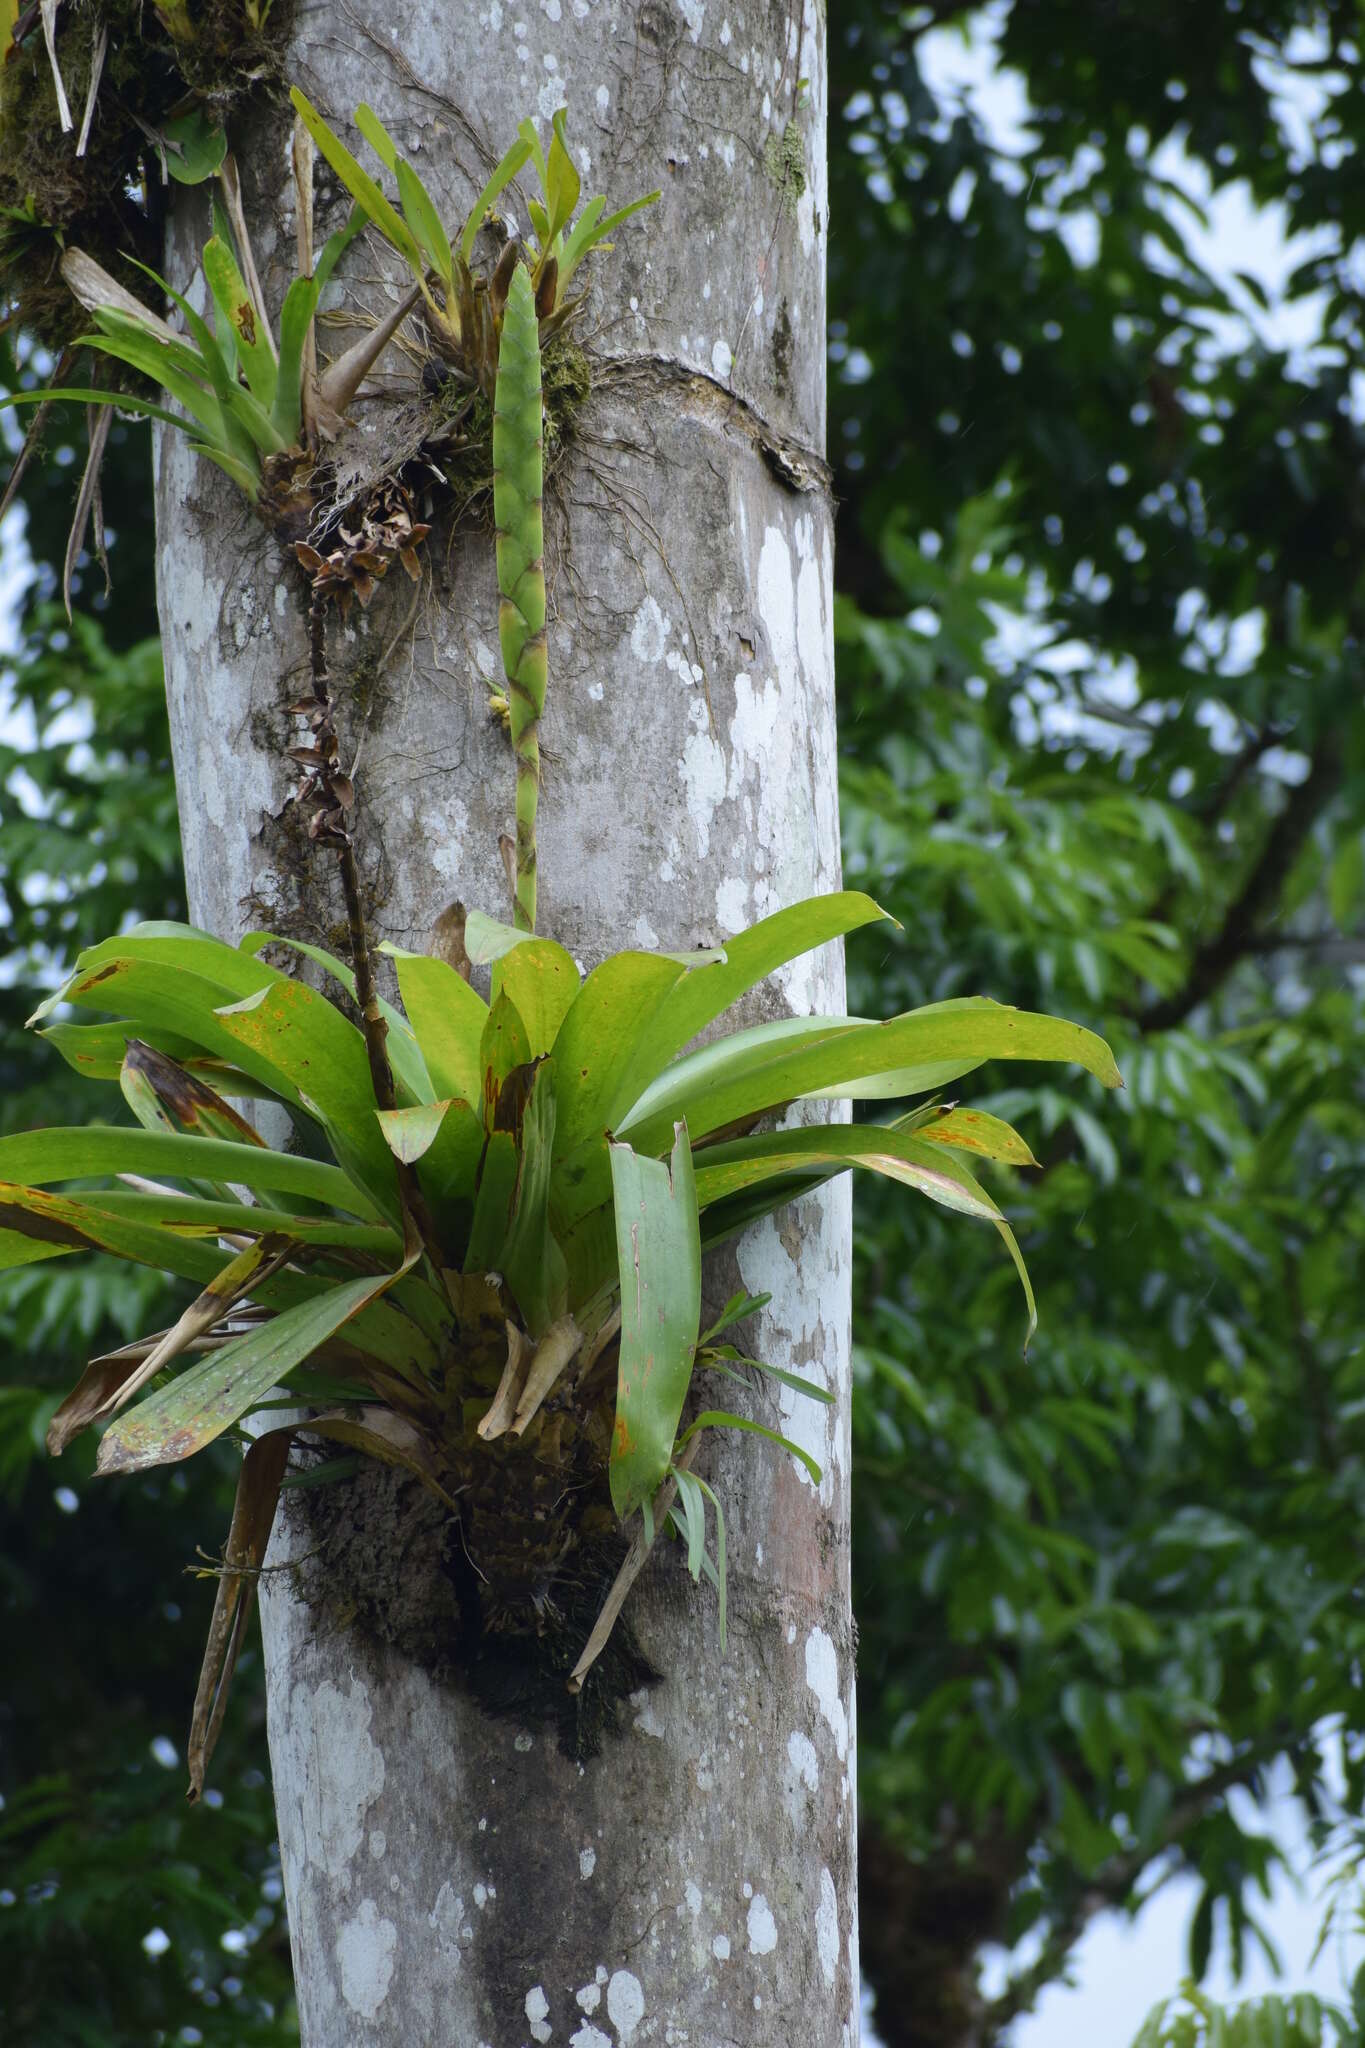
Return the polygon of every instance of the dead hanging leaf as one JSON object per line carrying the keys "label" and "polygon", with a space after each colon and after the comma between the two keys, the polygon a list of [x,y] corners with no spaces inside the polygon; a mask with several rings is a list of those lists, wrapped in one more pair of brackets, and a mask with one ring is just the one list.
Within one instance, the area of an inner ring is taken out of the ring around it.
{"label": "dead hanging leaf", "polygon": [[319,381],[317,400],[320,411],[334,424],[333,433],[344,423],[345,410],[356,395],[365,377],[402,324],[417,307],[421,294],[421,285],[415,285],[375,328],[364,335],[329,366]]}
{"label": "dead hanging leaf", "polygon": [[493,1441],[506,1434],[512,1425],[524,1390],[531,1362],[531,1350],[524,1332],[509,1319],[505,1324],[508,1348],[507,1361],[492,1403],[477,1427],[478,1436],[485,1441]]}
{"label": "dead hanging leaf", "polygon": [[40,0],[40,11],[44,41],[55,88],[60,126],[63,133],[69,132],[74,125],[55,46],[55,26],[59,0]]}
{"label": "dead hanging leaf", "polygon": [[59,267],[63,280],[84,309],[92,313],[103,308],[112,307],[134,319],[154,337],[177,347],[183,346],[183,337],[80,248],[73,246],[64,251]]}
{"label": "dead hanging leaf", "polygon": [[535,309],[539,320],[550,318],[555,309],[558,284],[558,260],[552,256],[544,267],[535,298]]}
{"label": "dead hanging leaf", "polygon": [[317,1435],[358,1451],[378,1461],[410,1472],[440,1501],[454,1511],[456,1503],[437,1478],[439,1463],[434,1446],[413,1421],[384,1406],[371,1406],[354,1412],[342,1410],[324,1413],[298,1425],[298,1434]]}
{"label": "dead hanging leaf", "polygon": [[433,926],[428,950],[435,956],[444,960],[467,982],[471,980],[472,966],[465,944],[467,913],[465,905],[458,900],[451,902],[438,917]]}
{"label": "dead hanging leaf", "polygon": [[522,1436],[564,1371],[582,1347],[583,1335],[572,1315],[565,1315],[550,1325],[536,1346],[511,1426],[511,1434]]}
{"label": "dead hanging leaf", "polygon": [[78,159],[85,156],[103,69],[108,47],[108,29],[104,21],[96,20],[92,33],[92,48],[90,73],[83,116],[75,153]]}
{"label": "dead hanging leaf", "polygon": [[277,1231],[252,1242],[222,1270],[140,1362],[116,1356],[92,1362],[50,1420],[46,1441],[50,1455],[59,1456],[76,1435],[92,1423],[121,1409],[141,1387],[209,1330],[255,1286],[272,1276],[298,1248],[296,1241]]}
{"label": "dead hanging leaf", "polygon": [[114,417],[113,407],[87,407],[88,435],[88,454],[69,530],[63,565],[62,594],[68,621],[72,618],[72,582],[77,560],[83,547],[92,512],[96,513],[96,552],[102,555],[104,551],[102,520],[97,507],[101,470],[106,446]]}
{"label": "dead hanging leaf", "polygon": [[229,1688],[255,1595],[257,1578],[267,1550],[294,1431],[292,1426],[271,1431],[251,1444],[243,1460],[192,1717],[187,1756],[190,1780],[187,1796],[192,1804],[201,1796],[207,1766],[219,1734]]}

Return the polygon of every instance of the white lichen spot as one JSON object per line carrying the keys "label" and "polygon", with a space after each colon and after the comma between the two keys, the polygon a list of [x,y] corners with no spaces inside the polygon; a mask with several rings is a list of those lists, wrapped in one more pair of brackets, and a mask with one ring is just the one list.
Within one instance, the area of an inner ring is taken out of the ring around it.
{"label": "white lichen spot", "polygon": [[604,84],[596,87],[595,102],[599,117],[604,118],[608,115],[610,103],[610,92],[608,87]]}
{"label": "white lichen spot", "polygon": [[619,1970],[612,1974],[606,1990],[606,2002],[608,2015],[618,2034],[621,2048],[630,2041],[644,2014],[645,2006],[643,1990],[638,1978],[629,1971]]}
{"label": "white lichen spot", "polygon": [[695,44],[699,41],[705,14],[704,0],[679,0],[680,10],[687,25],[691,42]]}
{"label": "white lichen spot", "polygon": [[456,1893],[450,1881],[446,1880],[440,1888],[433,1906],[427,1917],[429,1926],[443,1949],[457,1952],[464,1923],[465,1911],[463,1897]]}
{"label": "white lichen spot", "polygon": [[560,21],[562,12],[560,0],[540,0],[542,10],[551,22],[556,23]]}
{"label": "white lichen spot", "polygon": [[570,2048],[613,2048],[610,2038],[594,2025],[585,2021],[570,2038]]}
{"label": "white lichen spot", "polygon": [[576,1994],[576,2000],[582,2010],[588,2014],[595,2012],[601,2003],[601,1988],[599,1983],[595,1982],[581,1988]]}
{"label": "white lichen spot", "polygon": [[549,121],[564,103],[564,95],[562,86],[558,80],[552,77],[540,87],[537,97],[538,110],[543,120]]}
{"label": "white lichen spot", "polygon": [[768,121],[771,115],[771,111],[772,103],[770,94],[765,92],[763,98],[761,109],[761,117],[764,122]]}
{"label": "white lichen spot", "polygon": [[732,137],[717,135],[714,139],[714,147],[727,172],[733,171],[736,157],[736,146]]}
{"label": "white lichen spot", "polygon": [[842,1762],[847,1753],[849,1733],[848,1718],[840,1691],[837,1655],[833,1641],[823,1629],[817,1626],[809,1634],[805,1648],[806,1683],[815,1694],[822,1715],[834,1736],[837,1753]]}
{"label": "white lichen spot", "polygon": [[719,1934],[714,1937],[711,1946],[713,1955],[717,1961],[723,1962],[728,1960],[731,1951],[729,1938],[724,1934]]}
{"label": "white lichen spot", "polygon": [[820,1879],[820,1900],[815,1913],[816,1948],[823,1978],[827,1988],[833,1989],[837,1972],[839,1949],[838,1904],[833,1880],[829,1868],[822,1868]]}
{"label": "white lichen spot", "polygon": [[354,1917],[342,1926],[335,1945],[343,1997],[352,2010],[368,2021],[375,2017],[384,2002],[391,1983],[398,1931],[391,1920],[381,1917],[375,1900],[366,1898]]}
{"label": "white lichen spot", "polygon": [[720,381],[728,381],[733,365],[733,354],[729,344],[722,337],[714,343],[711,353],[711,361],[714,374]]}
{"label": "white lichen spot", "polygon": [[742,1894],[745,1899],[752,1899],[753,1895],[753,1888],[751,1882],[745,1881],[742,1886]]}
{"label": "white lichen spot", "polygon": [[668,644],[671,622],[662,612],[654,596],[647,596],[636,613],[631,632],[631,649],[637,660],[648,665],[657,665],[664,657]]}
{"label": "white lichen spot", "polygon": [[599,681],[595,681],[588,686],[588,695],[591,701],[596,702],[604,701],[604,685]]}
{"label": "white lichen spot", "polygon": [[320,1864],[330,1877],[340,1877],[363,1844],[367,1809],[381,1797],[385,1781],[384,1757],[370,1736],[371,1704],[366,1687],[352,1676],[344,1693],[328,1679],[314,1689],[301,1679],[291,1689],[283,1749],[300,1757],[304,1830],[312,1861]]}
{"label": "white lichen spot", "polygon": [[666,1729],[658,1714],[649,1690],[643,1687],[629,1697],[629,1703],[635,1710],[634,1727],[638,1732],[657,1740],[665,1739]]}
{"label": "white lichen spot", "polygon": [[385,1832],[381,1829],[373,1829],[369,1836],[368,1847],[371,1858],[377,1861],[382,1859],[386,1852],[387,1842]]}
{"label": "white lichen spot", "polygon": [[481,1882],[477,1882],[473,1889],[473,1896],[476,1907],[481,1910],[485,1907],[489,1896],[487,1886]]}
{"label": "white lichen spot", "polygon": [[275,586],[274,595],[274,608],[277,616],[283,617],[287,606],[289,593],[286,584],[280,583]]}
{"label": "white lichen spot", "polygon": [[[703,860],[709,855],[710,829],[715,813],[726,793],[727,773],[724,751],[708,730],[698,730],[690,734],[685,742],[678,771],[683,786],[687,810],[696,832],[698,854]],[[705,705],[701,707],[703,724],[705,720]]]}
{"label": "white lichen spot", "polygon": [[723,21],[719,34],[719,41],[722,47],[728,47],[732,39],[732,31],[728,17]]}
{"label": "white lichen spot", "polygon": [[534,1747],[534,1738],[530,1733],[522,1731],[514,1738],[514,1749],[519,1753],[528,1753]]}
{"label": "white lichen spot", "polygon": [[592,1877],[597,1861],[596,1851],[590,1846],[580,1851],[578,1857],[581,1878],[586,1881]]}
{"label": "white lichen spot", "polygon": [[729,877],[716,888],[716,915],[718,928],[723,932],[732,934],[744,928],[749,921],[748,914],[749,884],[743,877]]}
{"label": "white lichen spot", "polygon": [[817,1755],[813,1744],[804,1732],[797,1730],[789,1735],[787,1747],[789,1765],[794,1778],[812,1792],[818,1789],[819,1775]]}
{"label": "white lichen spot", "polygon": [[752,1954],[765,1955],[773,1952],[777,1943],[777,1929],[773,1914],[766,1898],[762,1893],[756,1893],[753,1898],[748,1909],[747,1922],[749,1949]]}
{"label": "white lichen spot", "polygon": [[684,1892],[685,1902],[688,1910],[694,1919],[700,1915],[703,1901],[700,1889],[694,1881],[689,1880],[685,1885]]}
{"label": "white lichen spot", "polygon": [[553,2030],[547,2020],[549,2009],[548,2000],[542,1986],[536,1985],[525,1995],[524,2010],[533,2039],[539,2043],[549,2042]]}

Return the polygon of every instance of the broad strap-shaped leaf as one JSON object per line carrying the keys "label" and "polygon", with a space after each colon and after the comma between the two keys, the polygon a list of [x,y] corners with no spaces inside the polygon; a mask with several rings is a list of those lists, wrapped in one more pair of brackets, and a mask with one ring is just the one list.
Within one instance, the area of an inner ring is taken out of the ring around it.
{"label": "broad strap-shaped leaf", "polygon": [[937,1110],[918,1126],[917,1135],[926,1142],[968,1152],[1006,1164],[1035,1167],[1039,1165],[1026,1142],[1008,1123],[988,1113],[954,1106]]}
{"label": "broad strap-shaped leaf", "polygon": [[508,1229],[499,1262],[531,1337],[539,1339],[567,1307],[567,1268],[564,1256],[550,1229],[549,1203],[556,1106],[553,1061],[547,1058],[536,1064],[521,1121],[517,1177]]}
{"label": "broad strap-shaped leaf", "polygon": [[300,1104],[321,1121],[338,1162],[370,1192],[388,1215],[397,1217],[398,1203],[393,1161],[375,1120],[373,1084],[362,1036],[334,1006],[301,983],[280,979],[258,994],[216,1011],[216,1022],[239,1064],[273,1084],[293,1090]]}
{"label": "broad strap-shaped leaf", "polygon": [[362,1218],[375,1219],[377,1212],[369,1196],[337,1167],[289,1153],[278,1153],[259,1144],[235,1143],[220,1139],[96,1125],[16,1133],[0,1139],[0,1179],[38,1187],[69,1180],[133,1172],[189,1180],[205,1178],[230,1185],[238,1184],[272,1194],[296,1194]]}
{"label": "broad strap-shaped leaf", "polygon": [[410,229],[377,185],[299,89],[292,86],[289,97],[319,150],[350,194],[364,209],[369,219],[402,255],[416,276],[422,277],[425,267],[421,251]]}
{"label": "broad strap-shaped leaf", "polygon": [[421,1247],[414,1236],[397,1270],[346,1282],[334,1282],[310,1299],[283,1311],[236,1342],[202,1360],[113,1424],[101,1442],[97,1463],[98,1472],[121,1472],[184,1459],[213,1440],[252,1409],[276,1385],[367,1306],[376,1302],[415,1262]]}
{"label": "broad strap-shaped leaf", "polygon": [[692,1371],[700,1319],[701,1266],[696,1187],[686,1125],[679,1124],[668,1164],[639,1155],[624,1143],[611,1146],[621,1303],[618,1389],[610,1472],[611,1495],[618,1514],[624,1517],[652,1496],[667,1474]]}
{"label": "broad strap-shaped leaf", "polygon": [[1019,1274],[1029,1311],[1027,1342],[1036,1326],[1036,1308],[1031,1285],[1015,1236],[990,1195],[948,1147],[931,1145],[918,1135],[888,1127],[831,1125],[773,1133],[704,1148],[699,1154],[696,1175],[699,1206],[709,1222],[712,1205],[723,1205],[770,1180],[782,1187],[794,1168],[815,1168],[822,1175],[858,1166],[904,1183],[944,1207],[992,1222],[1001,1234]]}
{"label": "broad strap-shaped leaf", "polygon": [[561,1025],[581,986],[577,967],[567,951],[553,941],[526,935],[526,942],[500,957],[493,966],[492,991],[495,1009],[499,996],[507,996],[523,1023],[531,1058],[551,1052]]}
{"label": "broad strap-shaped leaf", "polygon": [[763,1026],[751,1036],[743,1061],[717,1082],[698,1076],[691,1085],[666,1092],[664,1100],[644,1118],[626,1120],[631,1142],[639,1149],[656,1154],[667,1142],[672,1119],[683,1113],[697,1137],[798,1097],[812,1096],[924,1062],[1008,1059],[1076,1062],[1109,1086],[1123,1085],[1106,1043],[1079,1025],[977,999],[964,1002],[930,1006],[883,1022],[813,1035],[807,1043],[778,1032],[765,1044]]}
{"label": "broad strap-shaped leaf", "polygon": [[601,218],[604,199],[596,198],[586,207],[564,243],[559,263],[559,293],[562,298],[578,266],[593,247],[602,243],[604,237],[640,210],[657,202],[663,194],[656,189],[623,206],[605,219]]}
{"label": "broad strap-shaped leaf", "polygon": [[[506,995],[500,995],[489,1011],[480,1042],[481,1097],[485,1129],[512,1128],[516,1109],[503,1102],[504,1086],[515,1076],[524,1076],[519,1085],[524,1088],[530,1078],[523,1073],[532,1066],[532,1053],[525,1027],[514,1005]],[[510,1101],[519,1105],[520,1097],[514,1087]]]}
{"label": "broad strap-shaped leaf", "polygon": [[274,404],[277,385],[277,362],[272,338],[261,324],[251,293],[228,243],[213,235],[204,247],[202,261],[206,282],[222,317],[232,331],[236,351],[250,390],[258,405],[268,414]]}
{"label": "broad strap-shaped leaf", "polygon": [[[75,1072],[88,1079],[118,1081],[130,1041],[146,1029],[127,1020],[84,1025],[55,1019],[39,1032]],[[157,1032],[154,1042],[157,1050],[181,1063],[199,1056],[194,1040]]]}
{"label": "broad strap-shaped leaf", "polygon": [[272,1233],[262,1237],[226,1264],[144,1357],[134,1359],[124,1354],[92,1361],[51,1418],[46,1439],[49,1454],[57,1457],[86,1426],[124,1406],[143,1385],[208,1332],[263,1279],[268,1278],[290,1255],[293,1248],[290,1238]]}
{"label": "broad strap-shaped leaf", "polygon": [[[636,1055],[639,1041],[666,996],[687,977],[689,970],[664,957],[628,950],[611,956],[590,973],[562,1022],[554,1047],[560,1094],[556,1139],[556,1163],[572,1161],[581,1145],[596,1146],[605,1140],[613,1108]],[[695,971],[710,974],[714,966]]]}
{"label": "broad strap-shaped leaf", "polygon": [[[402,1013],[380,996],[379,1009],[388,1031],[386,1047],[397,1084],[413,1103],[431,1102],[434,1098],[434,1091],[412,1026]],[[354,1003],[356,999],[355,975],[352,969],[329,951],[299,940],[282,938],[264,931],[253,931],[244,935],[237,949],[254,957],[267,945],[283,947],[308,959],[332,976]]]}
{"label": "broad strap-shaped leaf", "polygon": [[817,1486],[821,1483],[822,1471],[817,1461],[806,1451],[789,1439],[769,1427],[727,1411],[707,1410],[697,1415],[677,1443],[680,1451],[703,1429],[714,1427],[730,1429],[759,1435],[786,1451],[801,1463]]}
{"label": "broad strap-shaped leaf", "polygon": [[[166,1228],[136,1216],[104,1210],[100,1193],[89,1197],[50,1194],[35,1187],[0,1184],[0,1255],[7,1252],[12,1237],[28,1238],[54,1256],[67,1252],[100,1251],[207,1286],[231,1257],[206,1236]],[[347,1341],[408,1378],[433,1375],[440,1369],[437,1349],[416,1320],[379,1299],[358,1315],[348,1330]],[[334,1285],[326,1276],[286,1268],[256,1289],[263,1304],[279,1311],[311,1301]],[[152,1138],[154,1134],[121,1132],[116,1135]]]}
{"label": "broad strap-shaped leaf", "polygon": [[437,1098],[459,1098],[476,1105],[482,1098],[481,1041],[490,1006],[446,960],[385,944],[379,949],[393,959],[403,1004]]}
{"label": "broad strap-shaped leaf", "polygon": [[441,1206],[473,1201],[486,1133],[479,1118],[467,1102],[458,1099],[380,1113],[378,1119],[387,1141],[396,1158],[418,1167],[420,1183],[429,1200]]}
{"label": "broad strap-shaped leaf", "polygon": [[808,952],[876,921],[891,921],[872,898],[858,891],[843,891],[801,902],[779,911],[725,942],[723,961],[679,983],[650,1019],[648,1030],[641,1035],[635,1058],[622,1078],[618,1099],[611,1105],[611,1128],[624,1130],[626,1117],[639,1095],[697,1035],[778,968]]}
{"label": "broad strap-shaped leaf", "polygon": [[476,235],[490,207],[505,187],[521,170],[532,154],[531,143],[522,134],[501,159],[474,202],[460,238],[459,255],[466,268],[471,264]]}
{"label": "broad strap-shaped leaf", "polygon": [[517,1143],[512,1131],[494,1131],[487,1136],[476,1195],[469,1242],[462,1270],[468,1274],[502,1271],[502,1259],[514,1205],[518,1168]]}
{"label": "broad strap-shaped leaf", "polygon": [[347,1221],[330,1215],[297,1214],[235,1200],[137,1189],[119,1188],[99,1191],[92,1199],[104,1215],[125,1216],[156,1225],[182,1236],[258,1236],[266,1232],[288,1232],[301,1247],[359,1253],[389,1263],[396,1256],[401,1239],[390,1225]]}

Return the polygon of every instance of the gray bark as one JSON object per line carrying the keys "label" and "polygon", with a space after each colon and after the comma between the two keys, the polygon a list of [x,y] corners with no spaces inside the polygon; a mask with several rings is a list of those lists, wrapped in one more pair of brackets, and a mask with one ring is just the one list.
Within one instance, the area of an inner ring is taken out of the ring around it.
{"label": "gray bark", "polygon": [[[598,1755],[571,1760],[531,1703],[490,1715],[461,1684],[439,1519],[384,1474],[326,1493],[282,1521],[270,1561],[312,1560],[263,1586],[272,1760],[305,2048],[770,2043],[852,2048],[858,2033],[852,1646],[848,1596],[848,1199],[838,1188],[751,1231],[733,1255],[743,1284],[773,1297],[753,1336],[762,1353],[839,1389],[837,1412],[785,1395],[766,1415],[821,1460],[822,1486],[754,1438],[715,1443],[702,1462],[727,1507],[731,1561],[731,1643],[720,1656],[713,1599],[666,1556],[651,1562],[627,1609],[641,1651],[661,1677],[630,1692]],[[565,103],[586,183],[615,204],[657,183],[665,197],[597,260],[584,338],[594,378],[548,517],[552,620],[540,853],[541,923],[588,967],[615,947],[706,944],[839,879],[832,689],[831,524],[823,463],[825,66],[818,9],[708,0],[555,0],[454,10],[392,0],[383,10],[302,9],[291,73],[343,133],[355,102],[370,100],[457,220],[521,116]],[[334,916],[325,853],[308,858],[286,810],[288,718],[305,649],[297,574],[217,475],[169,437],[158,450],[159,590],[193,918],[226,938],[268,918],[316,939]],[[412,592],[398,573],[334,643],[334,674],[368,682],[348,712],[360,759],[356,837],[376,935],[422,947],[452,900],[509,914],[497,837],[511,822],[513,761],[484,700],[498,648],[491,536],[437,529],[414,630],[401,635]],[[278,119],[242,154],[258,252],[276,300],[294,244]],[[842,1008],[842,959],[830,948],[779,976],[768,1006]],[[391,353],[382,397],[357,411],[356,461],[397,431],[411,368]],[[358,246],[338,306],[377,305],[399,288],[385,251]],[[171,242],[172,277],[188,279],[205,229],[202,195],[188,194]]]}

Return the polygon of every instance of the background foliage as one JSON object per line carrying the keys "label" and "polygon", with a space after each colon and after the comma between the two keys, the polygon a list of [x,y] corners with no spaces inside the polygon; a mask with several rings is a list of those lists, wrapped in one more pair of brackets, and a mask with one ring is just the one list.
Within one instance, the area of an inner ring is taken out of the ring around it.
{"label": "background foliage", "polygon": [[[889,2048],[988,2048],[1059,1970],[1088,1919],[1182,1870],[1201,1880],[1190,1966],[1200,1976],[1214,1936],[1274,1942],[1256,1911],[1277,1847],[1247,1815],[1278,1758],[1351,1887],[1365,1763],[1358,1530],[1365,1501],[1364,1221],[1365,703],[1361,688],[1362,65],[1355,9],[1300,0],[1003,1],[969,20],[1013,81],[1020,115],[1007,135],[933,84],[955,9],[848,0],[831,25],[832,440],[841,502],[838,639],[847,874],[902,920],[904,937],[854,942],[852,1008],[871,1012],[971,991],[1072,1016],[1109,1036],[1130,1084],[1122,1098],[1048,1080],[981,1098],[1030,1133],[1044,1170],[1000,1181],[1035,1278],[1044,1324],[1025,1364],[1012,1276],[985,1240],[919,1205],[866,1203],[858,1223],[856,1564],[864,1816],[863,1955]],[[16,2044],[292,2039],[259,1710],[245,1669],[215,1773],[220,1803],[189,1814],[158,1762],[182,1737],[209,1591],[179,1571],[226,1526],[222,1467],[106,1491],[36,1457],[42,1422],[96,1329],[148,1318],[114,1270],[42,1271],[0,1279],[0,1325],[13,1365],[0,1409],[5,1635],[15,1646],[0,1704],[0,1984]],[[50,566],[30,593],[13,688],[39,742],[4,754],[0,865],[9,954],[0,1002],[5,1129],[87,1114],[17,1030],[35,974],[131,915],[176,914],[179,883],[144,526],[116,541],[114,605],[87,568],[84,610],[70,634],[50,607]],[[1266,250],[1292,235],[1281,295],[1228,270],[1179,187],[1272,208]],[[1363,2040],[1360,1989],[1336,2014],[1244,2012],[1231,2039]],[[73,472],[51,464],[27,486],[29,541],[38,564],[59,562]],[[1033,1932],[1031,1959],[993,2000],[980,1990],[980,1945]],[[1147,2039],[1198,2045],[1227,2023],[1178,1998]],[[110,503],[148,504],[135,428]]]}

